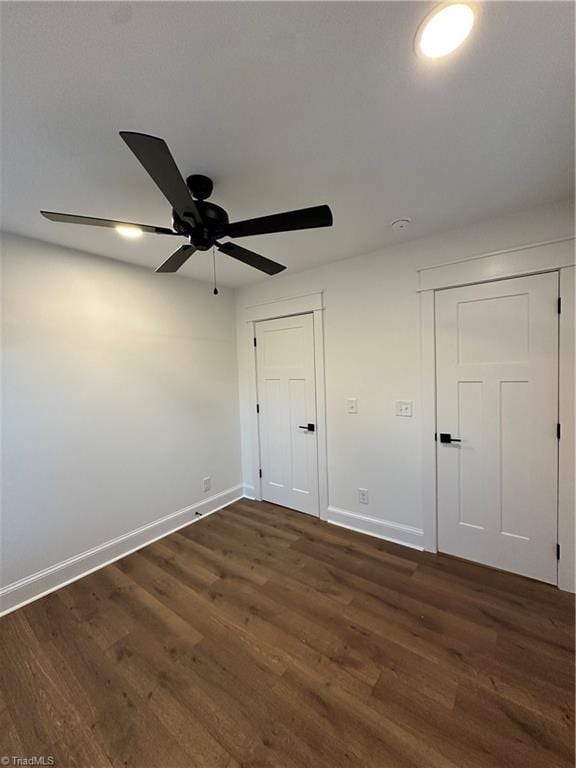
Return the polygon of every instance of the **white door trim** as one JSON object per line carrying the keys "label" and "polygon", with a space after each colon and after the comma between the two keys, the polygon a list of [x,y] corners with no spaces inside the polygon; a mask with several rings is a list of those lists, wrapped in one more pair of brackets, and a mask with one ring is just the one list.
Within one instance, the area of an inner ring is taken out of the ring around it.
{"label": "white door trim", "polygon": [[517,277],[557,270],[564,267],[575,266],[574,237],[566,237],[560,239],[527,244],[504,250],[481,254],[463,259],[418,269],[419,291],[456,287],[512,277]]}
{"label": "white door trim", "polygon": [[328,513],[327,443],[326,434],[326,414],[323,303],[323,292],[318,292],[299,296],[279,298],[262,304],[245,307],[245,321],[249,327],[248,342],[251,346],[249,377],[250,381],[251,414],[251,454],[252,458],[250,474],[253,479],[254,497],[258,500],[262,500],[262,487],[259,475],[260,461],[260,441],[257,407],[257,386],[256,353],[253,340],[255,336],[255,323],[262,320],[276,319],[289,316],[304,314],[313,314],[316,402],[318,466],[319,518],[326,521]]}
{"label": "white door trim", "polygon": [[245,318],[246,322],[253,322],[319,311],[323,310],[323,292],[314,292],[316,293],[305,294],[288,297],[282,297],[265,302],[245,307]]}
{"label": "white door trim", "polygon": [[435,439],[436,429],[436,333],[435,290],[420,292],[421,373],[421,469],[422,506],[423,516],[423,545],[425,550],[437,553],[437,445]]}
{"label": "white door trim", "polygon": [[[576,272],[574,267],[573,238],[543,245],[532,245],[527,248],[514,250],[514,261],[509,264],[509,273],[497,273],[497,280],[548,271],[559,271],[562,312],[560,316],[559,383],[559,421],[562,426],[562,436],[559,442],[559,474],[558,531],[561,554],[558,571],[558,588],[576,593],[575,552],[575,495],[574,482],[575,448],[574,399],[575,388],[574,353],[575,284]],[[436,431],[436,361],[435,338],[435,291],[459,284],[449,266],[444,274],[440,268],[435,277],[436,286],[429,288],[420,288],[422,433],[421,438],[421,469],[424,548],[428,551],[437,552],[437,446],[434,438]],[[466,284],[487,282],[486,276],[495,265],[490,259],[501,259],[499,254],[487,254],[485,258],[465,261],[468,272]],[[566,245],[570,245],[572,252],[569,265],[565,267]],[[552,257],[550,248],[557,249]]]}
{"label": "white door trim", "polygon": [[576,462],[575,447],[575,414],[574,401],[576,388],[575,373],[575,291],[576,271],[574,267],[560,268],[560,294],[562,301],[562,311],[560,315],[559,340],[559,422],[561,426],[561,438],[559,442],[559,493],[558,516],[558,534],[561,547],[561,555],[558,565],[558,588],[576,593],[575,550],[575,466]]}

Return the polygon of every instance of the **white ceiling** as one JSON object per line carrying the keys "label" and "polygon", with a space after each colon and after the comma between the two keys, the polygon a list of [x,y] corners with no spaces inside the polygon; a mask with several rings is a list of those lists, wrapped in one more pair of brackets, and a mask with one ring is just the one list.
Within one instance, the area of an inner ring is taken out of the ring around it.
{"label": "white ceiling", "polygon": [[[141,131],[165,137],[183,173],[204,172],[215,179],[214,201],[224,206],[235,220],[322,203],[330,203],[336,223],[332,229],[263,236],[236,241],[286,265],[292,271],[368,252],[390,243],[464,225],[477,220],[572,195],[574,111],[574,5],[568,2],[492,2],[481,5],[481,18],[468,43],[449,59],[428,63],[414,56],[413,40],[418,24],[432,4],[415,2],[253,3],[3,2],[2,7],[2,141],[3,229],[154,268],[183,241],[149,235],[138,241],[124,241],[113,231],[51,223],[39,217],[40,208],[170,226],[169,206],[118,135],[119,130]],[[219,271],[224,284],[236,285],[263,279],[260,274],[219,254]],[[209,280],[211,255],[199,252],[182,273]],[[403,215],[414,219],[408,233],[393,233],[389,222]]]}

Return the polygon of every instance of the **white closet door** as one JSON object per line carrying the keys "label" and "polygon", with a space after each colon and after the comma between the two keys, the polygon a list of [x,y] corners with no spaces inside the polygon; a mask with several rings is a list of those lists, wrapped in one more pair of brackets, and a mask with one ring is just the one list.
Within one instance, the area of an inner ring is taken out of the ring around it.
{"label": "white closet door", "polygon": [[557,582],[557,474],[558,354],[557,273],[546,274],[440,291],[436,295],[438,474],[438,538],[440,551],[552,583]]}
{"label": "white closet door", "polygon": [[262,482],[263,499],[318,517],[318,476],[313,315],[307,314],[256,323],[258,400]]}

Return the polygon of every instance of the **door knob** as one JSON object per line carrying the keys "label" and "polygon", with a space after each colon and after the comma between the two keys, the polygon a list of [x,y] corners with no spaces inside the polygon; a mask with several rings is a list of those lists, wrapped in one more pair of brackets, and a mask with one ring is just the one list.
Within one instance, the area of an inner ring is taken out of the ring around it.
{"label": "door knob", "polygon": [[311,423],[306,424],[308,425],[299,425],[298,429],[302,429],[310,432],[314,432],[315,430],[315,424]]}
{"label": "door knob", "polygon": [[455,442],[459,443],[463,441],[462,440],[458,438],[453,438],[450,433],[440,433],[440,442],[443,443],[451,443]]}

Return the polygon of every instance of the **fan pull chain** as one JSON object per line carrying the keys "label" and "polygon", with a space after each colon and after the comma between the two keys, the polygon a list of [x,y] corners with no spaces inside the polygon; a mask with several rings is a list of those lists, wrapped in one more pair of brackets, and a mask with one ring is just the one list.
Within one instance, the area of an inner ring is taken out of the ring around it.
{"label": "fan pull chain", "polygon": [[217,296],[219,292],[217,287],[216,266],[215,248],[213,245],[212,249],[213,257],[213,269],[214,285],[213,294]]}

